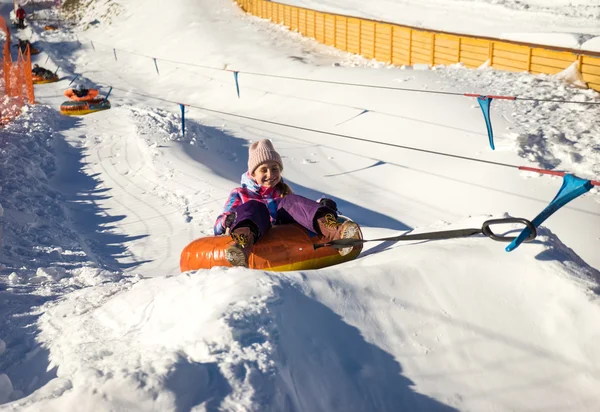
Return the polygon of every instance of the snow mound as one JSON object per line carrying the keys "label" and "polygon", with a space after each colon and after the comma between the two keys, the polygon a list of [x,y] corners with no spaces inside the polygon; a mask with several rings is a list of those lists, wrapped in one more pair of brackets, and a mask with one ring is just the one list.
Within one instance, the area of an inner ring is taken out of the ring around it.
{"label": "snow mound", "polygon": [[[600,350],[580,347],[578,342],[591,342],[598,330],[593,321],[600,316],[600,309],[580,286],[593,287],[597,274],[550,232],[542,228],[539,240],[508,255],[499,243],[479,238],[397,245],[349,263],[319,271],[280,274],[242,269],[219,268],[123,283],[107,283],[75,291],[57,303],[47,304],[39,323],[41,346],[48,348],[49,368],[56,368],[56,378],[43,389],[10,405],[19,410],[58,410],[72,404],[85,405],[90,410],[116,409],[139,410],[311,410],[424,410],[482,410],[490,403],[465,389],[472,376],[460,372],[466,368],[476,370],[484,390],[492,390],[502,379],[493,365],[502,363],[503,374],[513,375],[513,384],[525,389],[557,368],[570,376],[569,381],[546,382],[544,391],[531,390],[526,400],[517,392],[504,398],[518,407],[547,407],[566,397],[586,394],[590,406],[600,400],[589,378],[589,366],[600,361]],[[482,219],[478,216],[459,223],[461,227],[474,225]],[[499,265],[506,268],[504,273],[485,270]],[[479,291],[469,299],[460,298],[470,290]],[[520,359],[525,356],[531,364],[523,370]]]}

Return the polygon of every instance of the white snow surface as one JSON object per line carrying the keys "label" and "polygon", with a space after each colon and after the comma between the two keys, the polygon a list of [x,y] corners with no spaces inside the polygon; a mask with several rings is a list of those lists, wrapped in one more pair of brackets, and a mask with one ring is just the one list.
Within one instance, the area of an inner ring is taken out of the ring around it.
{"label": "white snow surface", "polygon": [[[43,50],[33,61],[59,73],[60,82],[36,86],[37,103],[0,131],[0,195],[3,242],[0,261],[0,411],[498,411],[551,410],[597,411],[600,404],[600,288],[600,195],[597,187],[566,205],[540,226],[537,240],[507,254],[505,245],[480,236],[451,240],[367,244],[357,260],[321,270],[280,273],[235,268],[179,273],[179,253],[191,240],[209,234],[226,197],[246,168],[248,143],[261,138],[271,138],[283,157],[285,178],[298,194],[317,199],[324,194],[337,200],[341,212],[360,223],[366,239],[414,232],[479,227],[487,219],[515,216],[533,219],[552,199],[561,185],[561,178],[517,171],[519,165],[569,171],[584,179],[600,179],[600,105],[533,101],[493,101],[491,112],[497,150],[491,151],[477,100],[459,95],[467,92],[598,104],[600,94],[583,88],[572,68],[555,77],[460,67],[392,67],[328,48],[243,12],[232,2],[200,0],[142,1],[96,1],[81,13],[81,23],[46,32],[34,21],[16,36],[30,39]],[[577,22],[597,18],[597,2],[520,1],[516,2],[428,2],[424,17],[446,13],[426,26],[446,30],[449,20],[479,30],[460,5],[488,7],[530,16],[531,28],[546,9],[557,17],[555,31],[566,32]],[[112,87],[112,109],[82,117],[63,117],[57,110],[74,75],[89,86]],[[316,83],[253,75],[249,72],[419,90],[415,92]],[[522,21],[494,12],[498,25],[522,31]],[[364,14],[386,9],[392,3],[381,0],[361,4]],[[354,15],[353,1],[318,3]],[[37,17],[55,18],[51,3],[37,3]],[[186,134],[182,136],[180,110],[176,102],[186,103]],[[240,99],[236,94],[231,71],[240,70]],[[306,129],[319,129],[372,142],[321,134]],[[494,227],[495,232],[517,234],[517,226]],[[13,1],[0,3],[0,13],[7,17]],[[373,142],[416,148],[412,150]]]}

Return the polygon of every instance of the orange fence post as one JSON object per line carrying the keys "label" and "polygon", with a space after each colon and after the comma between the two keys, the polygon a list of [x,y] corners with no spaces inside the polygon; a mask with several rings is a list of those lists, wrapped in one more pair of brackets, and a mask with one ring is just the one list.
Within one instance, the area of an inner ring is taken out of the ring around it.
{"label": "orange fence post", "polygon": [[35,102],[31,69],[31,62],[29,45],[25,50],[19,49],[17,62],[13,62],[10,51],[11,39],[10,32],[4,19],[0,16],[0,28],[5,34],[6,39],[3,50],[4,90],[0,95],[4,99],[0,99],[0,110],[2,114],[2,125],[19,115],[21,108],[26,102],[32,104]]}

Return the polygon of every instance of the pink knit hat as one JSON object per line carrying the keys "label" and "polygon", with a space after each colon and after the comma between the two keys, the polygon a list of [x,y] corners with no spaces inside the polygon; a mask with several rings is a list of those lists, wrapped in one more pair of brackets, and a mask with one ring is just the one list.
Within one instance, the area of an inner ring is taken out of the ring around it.
{"label": "pink knit hat", "polygon": [[259,141],[252,143],[249,149],[248,167],[248,171],[253,174],[257,167],[263,163],[269,161],[273,161],[279,164],[282,171],[283,169],[283,165],[282,160],[280,156],[275,150],[271,141],[267,139],[264,139]]}

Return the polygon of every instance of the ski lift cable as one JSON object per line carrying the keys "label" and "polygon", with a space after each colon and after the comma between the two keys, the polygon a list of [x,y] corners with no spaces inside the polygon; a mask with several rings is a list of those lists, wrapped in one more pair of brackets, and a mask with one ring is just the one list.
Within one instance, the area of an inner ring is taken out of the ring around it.
{"label": "ski lift cable", "polygon": [[[307,78],[255,72],[229,69],[227,64],[221,67],[210,66],[151,56],[138,52],[115,48],[99,42],[94,42],[112,49],[131,54],[152,59],[183,65],[217,71],[222,71],[237,72],[240,74],[256,76],[308,82],[366,88],[431,94],[462,96],[478,96],[478,94],[473,94],[457,92],[448,92],[436,90],[429,90],[378,85],[336,81],[330,80]],[[505,100],[526,101],[531,101],[555,103],[595,105],[600,105],[600,101],[593,101],[585,102],[573,100],[549,99],[531,97],[509,96],[493,96],[496,98],[504,98]]]}
{"label": "ski lift cable", "polygon": [[[183,103],[150,95],[148,94],[114,87],[113,89],[152,99],[189,107],[208,112],[215,113],[248,120],[305,131],[333,136],[346,139],[381,145],[447,157],[468,161],[483,163],[497,166],[544,174],[563,176],[568,172],[556,171],[550,171],[545,169],[541,169],[481,159],[465,156],[409,146],[386,142],[381,142],[364,138],[301,126],[295,125],[238,114],[209,108],[191,104]],[[592,180],[591,183],[595,186],[600,186],[600,181]]]}

